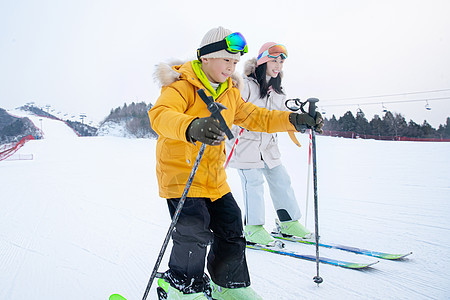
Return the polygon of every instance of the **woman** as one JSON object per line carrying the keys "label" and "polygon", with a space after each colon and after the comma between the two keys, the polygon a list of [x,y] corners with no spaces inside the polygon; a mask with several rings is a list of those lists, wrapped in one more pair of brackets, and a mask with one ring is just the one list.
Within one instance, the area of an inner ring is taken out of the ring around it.
{"label": "woman", "polygon": [[[245,208],[245,238],[249,242],[265,245],[274,245],[274,239],[264,228],[265,221],[264,188],[264,175],[269,186],[271,198],[278,217],[276,224],[280,232],[298,237],[307,238],[311,235],[310,231],[298,222],[301,216],[300,210],[292,188],[290,178],[280,159],[280,155],[276,133],[254,132],[233,125],[232,131],[235,137],[239,136],[238,144],[232,152],[229,167],[237,168],[241,179]],[[282,79],[282,69],[287,57],[287,51],[285,46],[272,42],[267,42],[260,48],[258,57],[246,62],[244,73],[244,87],[241,92],[243,100],[271,110],[288,110],[285,105],[286,96],[281,83]],[[229,154],[235,144],[235,140],[227,141],[227,148]]]}

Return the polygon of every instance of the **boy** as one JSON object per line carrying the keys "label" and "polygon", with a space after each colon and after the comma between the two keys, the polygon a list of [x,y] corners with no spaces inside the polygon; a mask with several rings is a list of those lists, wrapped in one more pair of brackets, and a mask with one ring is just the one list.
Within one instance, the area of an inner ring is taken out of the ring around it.
{"label": "boy", "polygon": [[207,259],[207,268],[211,279],[212,295],[213,299],[261,299],[250,286],[250,281],[245,254],[245,243],[241,212],[230,191],[223,166],[225,159],[224,134],[216,120],[211,117],[206,105],[197,94],[197,89],[204,89],[218,102],[227,107],[221,113],[228,126],[235,124],[253,131],[275,132],[300,129],[302,124],[312,127],[321,127],[323,121],[319,118],[315,120],[306,114],[295,114],[279,111],[269,111],[242,100],[238,89],[239,77],[233,73],[241,55],[247,52],[246,39],[239,33],[233,33],[229,30],[220,27],[209,30],[202,40],[197,53],[198,60],[172,66],[160,63],[155,74],[162,86],[161,94],[156,103],[148,113],[153,128],[159,135],[156,151],[157,161],[156,166],[160,197],[166,198],[171,216],[173,216],[202,143],[209,144],[206,148],[172,236],[173,245],[169,263],[169,269],[163,278],[170,284],[168,291],[168,299],[206,299],[204,274],[205,260],[208,244],[210,248]]}

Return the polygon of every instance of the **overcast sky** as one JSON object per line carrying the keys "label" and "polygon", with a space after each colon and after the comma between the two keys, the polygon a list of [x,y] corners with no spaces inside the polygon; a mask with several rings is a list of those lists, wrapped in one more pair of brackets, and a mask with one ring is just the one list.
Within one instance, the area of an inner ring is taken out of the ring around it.
{"label": "overcast sky", "polygon": [[[410,118],[421,125],[426,118],[433,127],[444,124],[450,113],[450,0],[379,0],[375,1],[353,0],[319,1],[210,1],[62,0],[1,0],[0,5],[0,108],[11,109],[32,101],[41,107],[48,104],[58,111],[72,115],[86,113],[89,120],[96,122],[103,120],[113,108],[134,102],[155,103],[160,91],[153,79],[154,66],[159,62],[174,59],[188,60],[193,59],[202,37],[210,28],[220,26],[243,33],[249,45],[249,53],[243,56],[238,67],[240,74],[245,61],[256,56],[260,46],[267,41],[274,41],[287,45],[289,55],[284,68],[284,85],[289,98],[318,97],[329,119],[333,113],[338,117],[350,109],[355,115],[359,105],[369,120],[376,114],[383,115],[381,102],[389,110],[403,114],[408,122]],[[426,99],[432,110],[425,110]]]}

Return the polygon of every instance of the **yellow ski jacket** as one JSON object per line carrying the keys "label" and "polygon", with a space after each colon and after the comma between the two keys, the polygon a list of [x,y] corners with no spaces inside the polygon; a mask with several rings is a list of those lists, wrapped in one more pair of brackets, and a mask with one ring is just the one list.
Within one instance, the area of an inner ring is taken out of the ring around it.
{"label": "yellow ski jacket", "polygon": [[[148,112],[152,128],[159,134],[156,150],[156,168],[160,197],[167,198],[180,198],[182,194],[200,148],[200,142],[192,143],[186,140],[186,131],[189,125],[194,119],[210,116],[210,113],[202,99],[197,94],[197,89],[206,89],[207,96],[211,94],[199,79],[190,61],[183,64],[171,65],[163,63],[159,64],[155,73],[155,78],[159,80],[162,86],[161,94],[154,106]],[[226,88],[215,100],[228,108],[221,113],[230,129],[233,123],[252,131],[265,132],[277,132],[295,130],[294,126],[288,121],[290,112],[282,111],[271,111],[243,101],[236,83],[230,77]],[[228,193],[230,189],[226,181],[226,173],[223,166],[226,158],[225,146],[223,142],[218,146],[207,146],[196,173],[187,197],[202,197],[209,198],[213,201]]]}

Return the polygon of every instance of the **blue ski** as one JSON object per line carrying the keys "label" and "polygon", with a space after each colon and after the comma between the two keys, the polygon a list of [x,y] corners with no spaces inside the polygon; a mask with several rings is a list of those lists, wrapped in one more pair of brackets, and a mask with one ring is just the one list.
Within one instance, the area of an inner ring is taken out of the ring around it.
{"label": "blue ski", "polygon": [[[359,248],[348,246],[330,243],[319,243],[319,246],[332,249],[336,249],[340,250],[354,253],[383,259],[392,260],[396,260],[401,259],[407,256],[412,254],[412,252],[401,254],[395,254],[375,251]],[[308,239],[304,239],[279,233],[273,232],[270,234],[275,238],[287,241],[295,242],[312,245],[316,245],[315,241]]]}
{"label": "blue ski", "polygon": [[[313,255],[309,255],[303,254],[293,251],[283,249],[279,249],[274,247],[269,247],[256,244],[247,244],[247,248],[251,249],[264,251],[277,254],[282,255],[288,256],[300,259],[312,261],[316,261],[316,257]],[[319,257],[319,262],[326,264],[337,266],[350,269],[362,269],[367,268],[377,263],[377,261],[370,263],[360,263],[350,262],[334,259],[323,257]]]}

